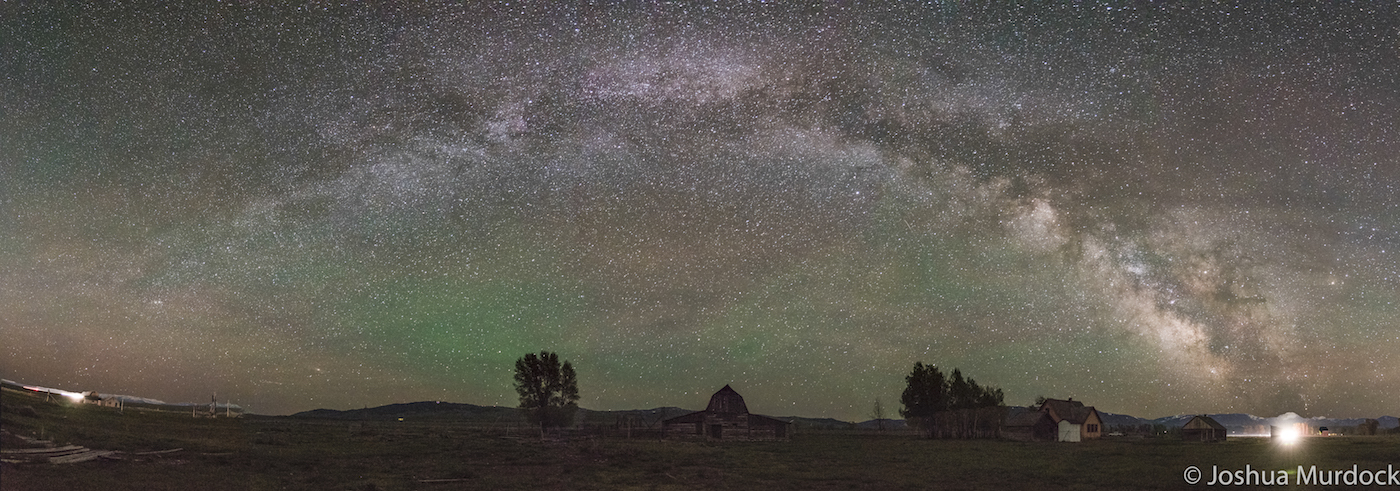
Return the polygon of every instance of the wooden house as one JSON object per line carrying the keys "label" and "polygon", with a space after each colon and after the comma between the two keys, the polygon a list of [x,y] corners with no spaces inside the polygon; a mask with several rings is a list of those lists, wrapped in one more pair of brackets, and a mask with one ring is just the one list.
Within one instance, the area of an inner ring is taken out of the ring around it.
{"label": "wooden house", "polygon": [[1048,414],[1057,427],[1057,441],[1074,442],[1095,439],[1099,439],[1102,435],[1102,419],[1094,407],[1090,406],[1084,406],[1082,402],[1070,400],[1046,399],[1039,409]]}
{"label": "wooden house", "polygon": [[1188,441],[1214,442],[1225,441],[1227,434],[1227,429],[1214,419],[1204,415],[1199,415],[1194,417],[1183,426],[1181,430],[1182,439]]}
{"label": "wooden house", "polygon": [[746,404],[741,396],[727,385],[711,396],[709,404],[705,410],[671,418],[663,421],[663,433],[666,437],[717,440],[784,440],[789,438],[792,423],[774,418],[749,413]]}

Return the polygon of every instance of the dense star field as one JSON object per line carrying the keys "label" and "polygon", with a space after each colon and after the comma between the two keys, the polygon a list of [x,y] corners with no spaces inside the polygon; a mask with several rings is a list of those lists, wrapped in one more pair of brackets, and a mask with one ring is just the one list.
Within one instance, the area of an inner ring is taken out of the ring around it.
{"label": "dense star field", "polygon": [[981,10],[958,3],[861,7],[699,3],[572,7],[543,3],[442,6],[273,7],[219,4],[124,6],[18,2],[0,5],[0,369],[19,382],[179,401],[226,399],[263,414],[427,400],[513,405],[512,362],[528,351],[552,350],[577,367],[584,408],[702,407],[713,390],[732,383],[756,413],[867,419],[876,398],[893,409],[914,361],[960,368],[980,383],[1004,388],[1010,404],[1029,404],[1035,396],[1074,397],[1106,411],[1144,416],[1212,412],[1373,417],[1400,410],[1400,192],[1400,31],[1396,9],[1324,4],[1181,7],[1099,4]]}

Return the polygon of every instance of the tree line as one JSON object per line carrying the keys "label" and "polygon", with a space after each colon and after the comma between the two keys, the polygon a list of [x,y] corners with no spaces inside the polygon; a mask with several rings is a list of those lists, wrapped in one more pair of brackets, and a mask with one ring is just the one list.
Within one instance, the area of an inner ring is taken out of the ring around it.
{"label": "tree line", "polygon": [[907,385],[901,396],[902,409],[900,413],[910,425],[918,428],[929,436],[937,438],[981,438],[994,437],[1005,414],[1003,389],[991,386],[983,387],[970,377],[965,377],[957,367],[947,376],[937,367],[916,362],[912,371],[906,378]]}

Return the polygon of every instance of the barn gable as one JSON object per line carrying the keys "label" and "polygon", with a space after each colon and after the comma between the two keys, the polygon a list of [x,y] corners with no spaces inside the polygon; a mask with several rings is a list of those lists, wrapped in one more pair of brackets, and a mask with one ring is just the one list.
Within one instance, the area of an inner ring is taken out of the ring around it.
{"label": "barn gable", "polygon": [[725,385],[722,389],[713,394],[705,411],[714,413],[735,414],[747,414],[748,410],[743,398],[734,390],[729,385]]}

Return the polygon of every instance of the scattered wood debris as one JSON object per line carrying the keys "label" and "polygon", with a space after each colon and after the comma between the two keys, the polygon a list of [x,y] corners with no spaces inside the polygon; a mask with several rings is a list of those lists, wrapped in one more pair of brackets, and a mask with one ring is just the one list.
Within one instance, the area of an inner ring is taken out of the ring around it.
{"label": "scattered wood debris", "polygon": [[[0,462],[12,464],[40,463],[63,464],[72,464],[100,459],[111,460],[127,460],[120,451],[91,449],[77,445],[56,446],[53,442],[35,439],[19,435],[9,434],[35,447],[30,448],[8,449],[0,449]],[[133,456],[157,456],[182,451],[182,447],[174,449],[132,453]]]}
{"label": "scattered wood debris", "polygon": [[108,450],[95,450],[85,449],[84,451],[68,455],[50,457],[49,462],[55,464],[70,464],[111,457],[115,456],[120,452]]}
{"label": "scattered wood debris", "polygon": [[18,449],[10,449],[0,450],[0,454],[6,463],[18,463],[45,462],[57,464],[65,464],[83,462],[109,456],[116,455],[116,451],[93,450],[85,447],[74,445],[69,445],[61,447],[49,447]]}

